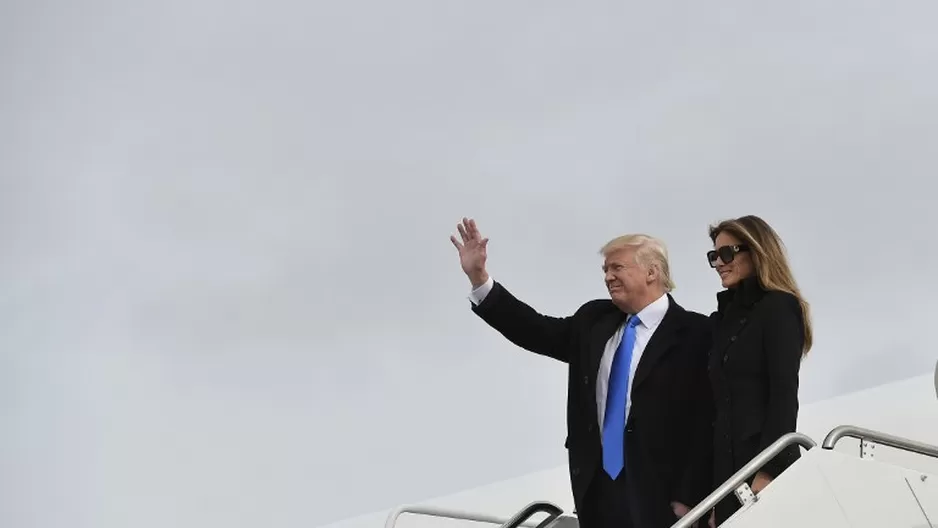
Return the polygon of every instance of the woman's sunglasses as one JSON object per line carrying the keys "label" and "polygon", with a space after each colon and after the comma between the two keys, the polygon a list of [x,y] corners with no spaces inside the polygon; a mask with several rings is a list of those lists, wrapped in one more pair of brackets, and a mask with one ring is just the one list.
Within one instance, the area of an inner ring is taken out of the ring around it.
{"label": "woman's sunglasses", "polygon": [[712,268],[716,268],[716,262],[718,258],[725,264],[733,261],[737,253],[750,250],[748,246],[744,244],[739,245],[725,246],[707,252],[707,258],[709,263]]}

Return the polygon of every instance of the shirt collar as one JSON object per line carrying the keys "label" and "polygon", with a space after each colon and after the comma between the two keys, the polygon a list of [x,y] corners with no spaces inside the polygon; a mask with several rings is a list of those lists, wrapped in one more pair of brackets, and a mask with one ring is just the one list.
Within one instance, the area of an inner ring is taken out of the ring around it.
{"label": "shirt collar", "polygon": [[637,315],[644,326],[650,330],[654,330],[660,324],[667,312],[669,307],[669,299],[667,294],[664,294],[641,310]]}

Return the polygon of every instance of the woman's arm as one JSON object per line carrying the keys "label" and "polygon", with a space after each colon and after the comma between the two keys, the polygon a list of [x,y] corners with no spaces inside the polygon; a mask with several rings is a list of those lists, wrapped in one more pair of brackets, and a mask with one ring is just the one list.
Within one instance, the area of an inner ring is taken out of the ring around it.
{"label": "woman's arm", "polygon": [[[768,401],[759,449],[763,450],[783,435],[796,431],[799,406],[798,394],[800,365],[802,358],[804,339],[804,331],[800,304],[794,296],[781,292],[771,292],[761,301],[767,304],[768,311],[763,344],[768,373]],[[797,457],[797,446],[791,446],[763,467],[761,472],[773,479]]]}

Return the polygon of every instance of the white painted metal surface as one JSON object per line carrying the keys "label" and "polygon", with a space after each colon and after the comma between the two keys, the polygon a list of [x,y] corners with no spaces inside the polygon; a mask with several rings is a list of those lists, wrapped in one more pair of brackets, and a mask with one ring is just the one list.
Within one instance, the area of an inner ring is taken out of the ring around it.
{"label": "white painted metal surface", "polygon": [[810,528],[935,528],[929,518],[935,518],[938,505],[938,489],[929,482],[937,477],[909,469],[824,449],[812,449],[759,495],[759,500],[723,524],[721,528],[784,528],[795,526]]}
{"label": "white painted metal surface", "polygon": [[[812,462],[815,457],[823,454],[821,449],[811,449],[803,455],[799,462],[793,465],[760,493],[758,501],[742,509],[720,526],[727,528],[745,528],[755,526],[762,528],[772,528],[778,526],[800,526],[806,528],[814,526],[823,526],[827,528],[851,528],[841,516],[841,511],[819,468]],[[802,518],[800,523],[785,525],[794,518]],[[784,510],[784,518],[777,518],[778,510]],[[798,505],[795,511],[790,511],[792,502]],[[809,524],[816,522],[824,524]]]}
{"label": "white painted metal surface", "polygon": [[707,513],[721,501],[735,491],[735,495],[745,509],[759,498],[751,493],[751,491],[745,482],[751,477],[763,466],[786,448],[792,445],[799,445],[807,449],[813,449],[816,444],[812,439],[803,434],[795,432],[787,434],[776,441],[752,459],[699,503],[693,506],[686,515],[673,524],[672,528],[689,528],[700,520],[706,519]]}
{"label": "white painted metal surface", "polygon": [[938,362],[936,362],[936,365],[934,375],[934,383],[936,395],[937,398],[938,396]]}

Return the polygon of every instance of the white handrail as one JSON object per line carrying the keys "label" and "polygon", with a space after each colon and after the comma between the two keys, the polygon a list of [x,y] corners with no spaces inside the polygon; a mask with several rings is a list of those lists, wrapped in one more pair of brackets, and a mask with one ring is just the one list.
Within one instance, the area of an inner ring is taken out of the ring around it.
{"label": "white handrail", "polygon": [[548,513],[547,518],[541,521],[541,525],[548,524],[562,514],[563,510],[559,507],[551,503],[543,501],[536,501],[529,504],[517,513],[507,522],[502,524],[500,528],[519,528],[534,515],[537,513]]}
{"label": "white handrail", "polygon": [[781,437],[752,459],[732,476],[680,519],[671,526],[671,528],[688,528],[705,515],[722,500],[736,489],[774,457],[793,444],[800,445],[806,449],[810,449],[816,446],[815,442],[809,437],[801,433],[793,432]]}
{"label": "white handrail", "polygon": [[861,440],[866,440],[898,449],[932,457],[938,458],[938,447],[928,444],[877,431],[849,425],[841,425],[830,431],[822,443],[822,449],[832,450],[842,437],[849,437]]}
{"label": "white handrail", "polygon": [[[509,522],[512,519],[485,514],[453,509],[449,509],[422,505],[403,505],[396,508],[389,513],[385,523],[385,528],[394,528],[394,527],[399,516],[406,513],[461,520],[494,524],[501,526]],[[530,528],[538,526],[539,522],[526,521],[519,526]]]}

